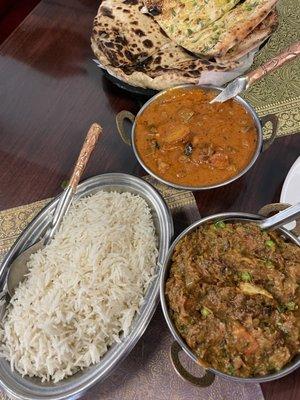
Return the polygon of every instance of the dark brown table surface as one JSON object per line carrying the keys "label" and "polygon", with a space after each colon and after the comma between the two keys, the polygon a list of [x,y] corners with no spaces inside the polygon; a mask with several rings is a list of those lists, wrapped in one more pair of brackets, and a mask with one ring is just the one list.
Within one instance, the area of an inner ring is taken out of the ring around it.
{"label": "dark brown table surface", "polygon": [[[109,172],[123,172],[139,175],[143,174],[130,148],[121,141],[116,130],[115,114],[124,108],[136,113],[144,99],[128,94],[111,84],[94,64],[89,39],[93,18],[97,10],[98,2],[93,0],[43,0],[0,47],[0,210],[6,209],[56,195],[61,191],[60,183],[68,177],[89,125],[96,120],[104,126],[104,134],[93,155],[84,177]],[[267,203],[279,201],[280,191],[287,172],[300,153],[300,134],[277,139],[270,149],[261,155],[257,163],[243,178],[221,189],[195,193],[200,212],[204,216],[216,212],[232,210],[254,212]],[[295,400],[300,398],[300,370],[282,379],[261,385],[267,400]]]}

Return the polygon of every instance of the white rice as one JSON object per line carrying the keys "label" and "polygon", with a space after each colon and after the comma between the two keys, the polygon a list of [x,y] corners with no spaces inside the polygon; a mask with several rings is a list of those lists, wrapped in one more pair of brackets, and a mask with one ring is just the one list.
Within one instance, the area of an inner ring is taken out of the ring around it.
{"label": "white rice", "polygon": [[44,381],[57,381],[97,362],[114,342],[120,341],[120,334],[128,335],[133,318],[141,305],[145,291],[154,274],[157,254],[155,231],[150,211],[145,201],[138,196],[129,193],[99,192],[94,195],[81,200],[72,206],[55,238],[47,247],[32,256],[29,265],[30,272],[27,279],[19,285],[5,315],[1,330],[1,353],[10,363],[12,368],[24,375],[40,377]]}

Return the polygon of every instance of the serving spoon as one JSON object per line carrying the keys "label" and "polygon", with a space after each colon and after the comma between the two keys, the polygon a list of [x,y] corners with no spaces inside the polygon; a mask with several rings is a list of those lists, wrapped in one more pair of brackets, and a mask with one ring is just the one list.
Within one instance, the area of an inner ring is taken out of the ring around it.
{"label": "serving spoon", "polygon": [[284,210],[277,213],[270,217],[264,219],[257,222],[259,226],[262,230],[270,230],[275,229],[295,220],[300,216],[300,203],[298,203],[294,205],[289,207]]}
{"label": "serving spoon", "polygon": [[225,89],[212,100],[211,99],[210,104],[217,102],[221,103],[226,101],[236,96],[249,88],[249,86],[256,82],[267,74],[271,73],[281,67],[288,62],[300,56],[300,41],[293,44],[283,52],[265,63],[256,69],[244,75],[237,78],[227,85]]}
{"label": "serving spoon", "polygon": [[60,226],[62,221],[70,206],[75,195],[78,184],[87,164],[91,154],[93,151],[102,131],[102,127],[94,122],[91,126],[87,134],[68,185],[62,193],[55,209],[53,215],[50,225],[44,237],[17,256],[11,264],[6,279],[8,294],[12,297],[19,283],[23,281],[28,271],[28,262],[32,254],[33,254],[40,250],[50,243]]}

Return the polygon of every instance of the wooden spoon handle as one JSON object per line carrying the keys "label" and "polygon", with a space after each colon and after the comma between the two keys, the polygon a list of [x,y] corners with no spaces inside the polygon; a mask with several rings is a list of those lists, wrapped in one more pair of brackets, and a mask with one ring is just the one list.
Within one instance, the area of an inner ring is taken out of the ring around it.
{"label": "wooden spoon handle", "polygon": [[82,148],[77,161],[75,165],[74,170],[69,182],[69,186],[75,191],[82,175],[85,169],[91,154],[93,151],[102,131],[102,127],[97,123],[93,123],[90,128],[88,132]]}
{"label": "wooden spoon handle", "polygon": [[300,55],[300,41],[293,44],[283,52],[256,69],[245,76],[248,78],[248,86],[249,86],[267,74],[274,71],[279,68],[286,63],[294,59]]}

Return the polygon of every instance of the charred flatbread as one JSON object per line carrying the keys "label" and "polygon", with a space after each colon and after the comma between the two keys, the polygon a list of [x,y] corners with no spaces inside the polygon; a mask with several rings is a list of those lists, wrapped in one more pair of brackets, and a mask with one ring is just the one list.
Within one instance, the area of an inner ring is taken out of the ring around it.
{"label": "charred flatbread", "polygon": [[[152,77],[158,76],[164,73],[176,70],[176,73],[190,77],[199,76],[199,72],[210,69],[215,70],[220,70],[234,68],[238,65],[238,62],[228,63],[224,66],[220,63],[213,62],[206,60],[202,60],[193,54],[188,52],[162,33],[160,27],[151,16],[141,13],[142,1],[130,0],[105,0],[101,5],[98,13],[95,19],[92,37],[92,45],[93,49],[96,54],[101,54],[106,57],[105,65],[122,69],[128,76],[135,71],[143,72]],[[151,40],[152,46],[147,49],[145,47],[145,40]]]}
{"label": "charred flatbread", "polygon": [[158,51],[162,46],[170,41],[170,40],[151,16],[144,14],[140,11],[143,6],[143,2],[136,0],[104,0],[100,6],[94,21],[93,34],[93,39],[101,49],[109,61],[112,66],[119,67],[125,65],[133,65],[142,61]]}
{"label": "charred flatbread", "polygon": [[154,55],[140,63],[133,66],[124,66],[116,67],[111,64],[96,42],[92,39],[92,48],[102,67],[111,75],[131,85],[145,88],[149,88],[157,90],[162,90],[172,86],[183,84],[197,84],[203,71],[228,71],[241,66],[242,64],[240,61],[232,62],[226,64],[218,63],[214,61],[204,60],[199,59],[192,55],[184,51],[181,47],[176,45],[171,41],[167,47],[160,50]]}
{"label": "charred flatbread", "polygon": [[[108,73],[129,84],[135,86],[160,90],[175,85],[192,83],[197,84],[203,72],[212,71],[231,71],[244,66],[244,59],[240,59],[260,41],[267,37],[270,33],[274,24],[274,11],[242,42],[235,46],[221,57],[208,59],[199,57],[195,54],[183,48],[165,34],[153,16],[144,14],[142,10],[144,6],[143,0],[103,0],[95,20],[91,41],[93,50],[101,65]],[[151,41],[151,45],[146,40]]]}

